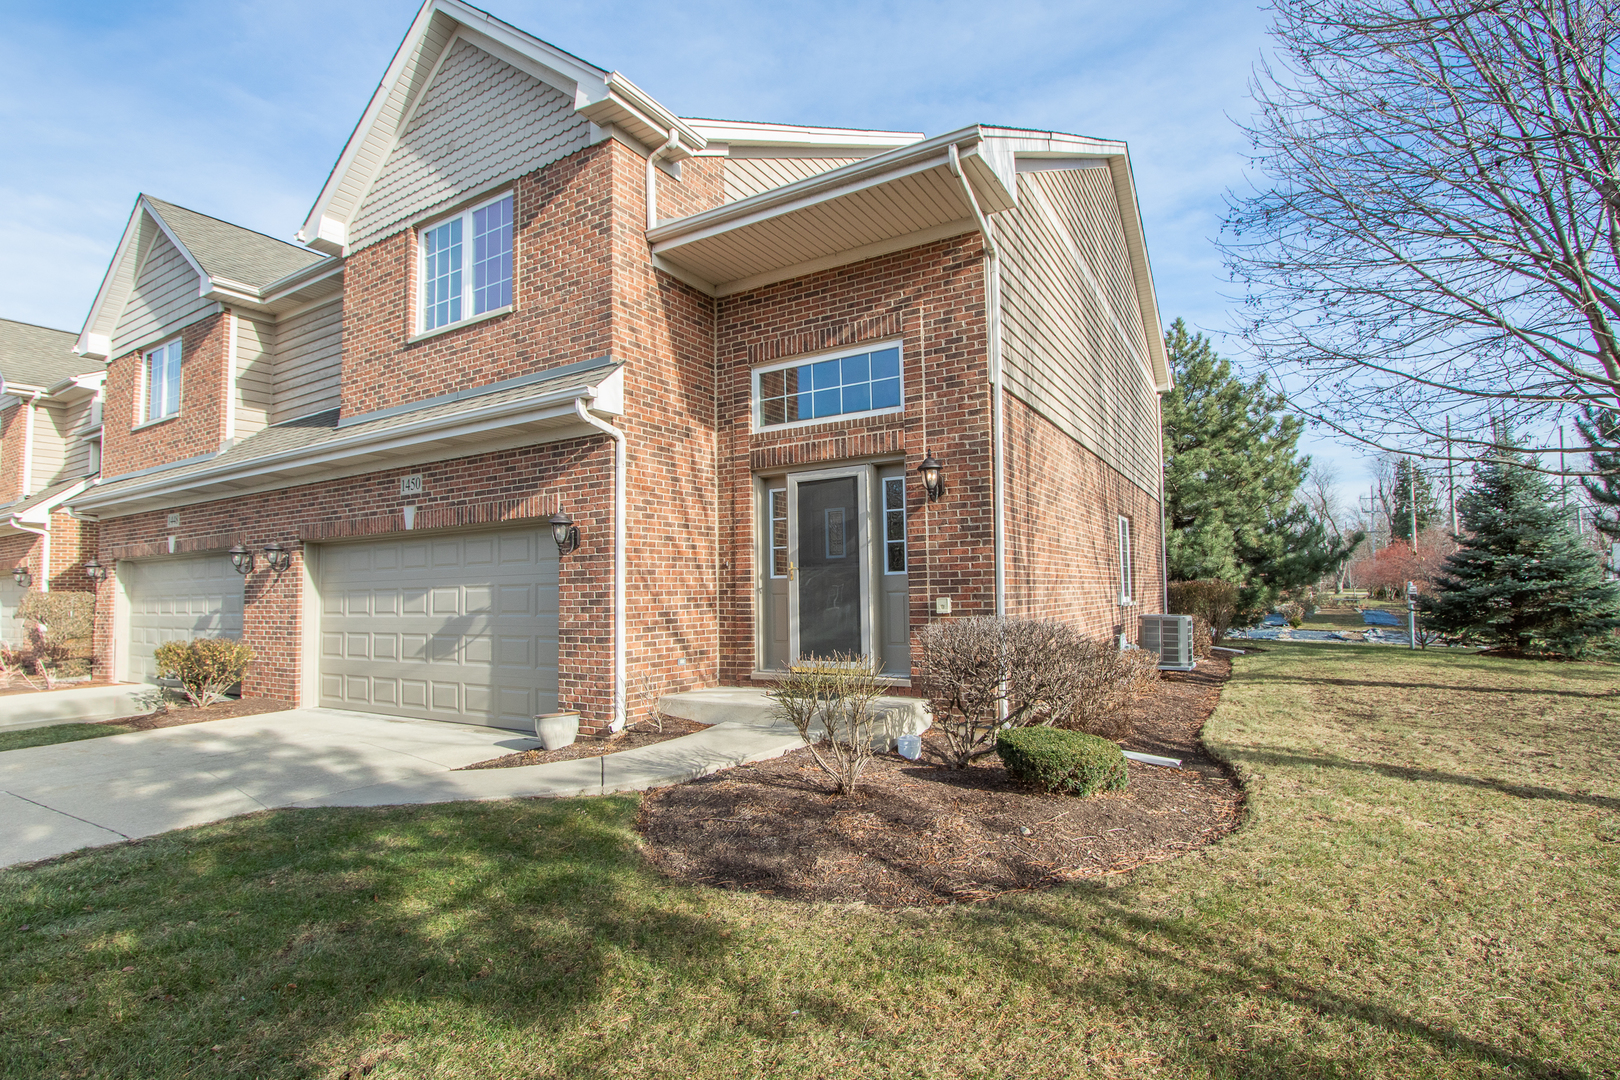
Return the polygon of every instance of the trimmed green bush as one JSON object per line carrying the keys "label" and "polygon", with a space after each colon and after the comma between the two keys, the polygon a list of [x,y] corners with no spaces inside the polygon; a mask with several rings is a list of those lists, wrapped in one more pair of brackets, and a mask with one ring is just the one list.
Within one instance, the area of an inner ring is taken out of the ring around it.
{"label": "trimmed green bush", "polygon": [[153,652],[158,677],[176,679],[193,705],[201,707],[225,700],[228,689],[240,681],[253,657],[252,649],[247,644],[229,639],[199,638],[188,641],[173,641],[162,644]]}
{"label": "trimmed green bush", "polygon": [[1120,748],[1108,740],[1081,732],[1045,727],[1026,727],[1003,730],[997,738],[996,749],[1011,776],[1049,792],[1074,794],[1083,796],[1111,790],[1125,791],[1128,783],[1126,761]]}

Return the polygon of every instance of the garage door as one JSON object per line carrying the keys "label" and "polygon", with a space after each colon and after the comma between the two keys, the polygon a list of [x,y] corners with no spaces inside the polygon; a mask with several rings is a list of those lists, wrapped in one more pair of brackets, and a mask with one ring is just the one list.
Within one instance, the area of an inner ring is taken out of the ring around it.
{"label": "garage door", "polygon": [[557,709],[557,552],[549,532],[529,529],[323,546],[319,553],[318,581],[321,598],[320,657],[320,702],[323,706],[529,730],[536,714]]}
{"label": "garage door", "polygon": [[17,615],[20,604],[26,593],[8,573],[0,579],[0,641],[9,644],[21,644],[25,639],[25,625]]}
{"label": "garage door", "polygon": [[124,585],[130,608],[129,679],[143,681],[157,681],[152,652],[163,642],[201,637],[241,638],[243,623],[243,576],[234,570],[227,554],[183,558],[119,563],[118,574]]}

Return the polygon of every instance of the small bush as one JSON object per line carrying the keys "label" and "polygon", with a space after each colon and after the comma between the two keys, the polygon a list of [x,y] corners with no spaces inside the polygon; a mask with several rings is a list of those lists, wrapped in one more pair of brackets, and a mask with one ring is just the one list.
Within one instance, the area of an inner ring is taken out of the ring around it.
{"label": "small bush", "polygon": [[1126,789],[1128,781],[1126,761],[1120,748],[1108,740],[1081,732],[1042,727],[1004,730],[997,738],[996,750],[1012,777],[1050,792],[1085,796],[1105,791]]}
{"label": "small bush", "polygon": [[159,677],[176,679],[193,705],[201,707],[225,700],[227,690],[240,681],[253,657],[251,647],[244,643],[228,639],[199,638],[188,641],[167,642],[155,650],[154,659]]}
{"label": "small bush", "polygon": [[1051,721],[1055,726],[1109,739],[1119,739],[1128,736],[1133,728],[1132,707],[1137,698],[1154,687],[1159,679],[1158,655],[1139,648],[1121,650],[1112,639],[1101,641],[1081,639],[1074,643],[1075,659],[1069,666],[1077,692],[1064,698],[1061,707],[1054,707]]}
{"label": "small bush", "polygon": [[1190,615],[1201,617],[1209,624],[1215,641],[1222,639],[1235,624],[1240,614],[1240,596],[1238,587],[1228,582],[1214,579],[1170,582],[1167,594],[1169,613]]}
{"label": "small bush", "polygon": [[95,594],[87,592],[55,591],[49,592],[29,591],[19,604],[17,615],[27,624],[44,624],[51,636],[64,643],[89,642],[92,637]]}
{"label": "small bush", "polygon": [[1196,660],[1208,659],[1212,654],[1212,649],[1215,639],[1209,622],[1203,615],[1193,614],[1193,654]]}
{"label": "small bush", "polygon": [[840,795],[851,795],[860,775],[873,756],[876,717],[873,705],[884,689],[876,662],[872,658],[837,655],[825,658],[807,658],[791,666],[788,675],[769,696],[776,704],[776,715],[795,727],[819,767],[833,779]]}

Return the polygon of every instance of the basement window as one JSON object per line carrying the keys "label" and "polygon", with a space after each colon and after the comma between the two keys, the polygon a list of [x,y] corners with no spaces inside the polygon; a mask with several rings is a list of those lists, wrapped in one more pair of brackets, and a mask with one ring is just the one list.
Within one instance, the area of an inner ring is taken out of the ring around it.
{"label": "basement window", "polygon": [[513,196],[509,193],[419,230],[421,298],[420,329],[424,333],[511,306],[513,293]]}
{"label": "basement window", "polygon": [[816,359],[795,361],[758,368],[753,373],[753,393],[756,429],[782,428],[818,422],[831,417],[857,417],[901,412],[903,407],[901,347],[898,342],[874,348]]}

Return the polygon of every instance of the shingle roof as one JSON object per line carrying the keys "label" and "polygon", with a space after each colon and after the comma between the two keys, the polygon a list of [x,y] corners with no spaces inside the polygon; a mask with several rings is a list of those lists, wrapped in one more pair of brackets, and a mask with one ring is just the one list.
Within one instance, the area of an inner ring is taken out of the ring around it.
{"label": "shingle roof", "polygon": [[0,318],[0,375],[10,384],[47,388],[74,376],[101,370],[102,364],[77,355],[71,351],[78,336],[74,333]]}
{"label": "shingle roof", "polygon": [[0,506],[0,517],[7,517],[18,514],[53,499],[65,491],[85,481],[88,477],[79,476],[61,480],[34,494],[19,498]]}
{"label": "shingle roof", "polygon": [[146,200],[207,274],[260,289],[295,271],[330,258],[319,253],[166,202],[147,195]]}

